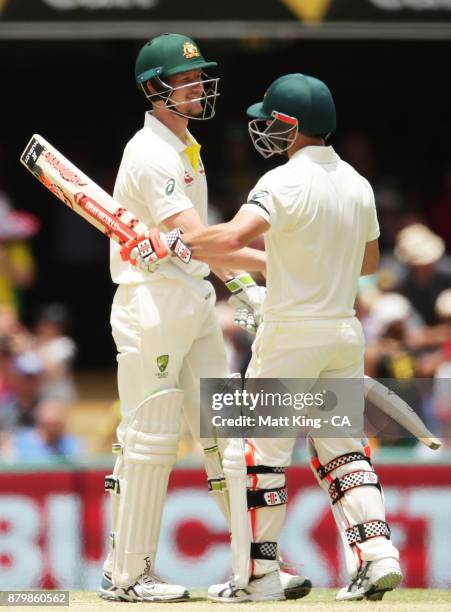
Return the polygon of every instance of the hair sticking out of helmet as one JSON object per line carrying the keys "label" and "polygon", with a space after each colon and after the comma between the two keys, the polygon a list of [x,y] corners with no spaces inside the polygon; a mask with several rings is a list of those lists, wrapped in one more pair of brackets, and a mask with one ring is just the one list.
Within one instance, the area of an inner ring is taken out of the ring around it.
{"label": "hair sticking out of helmet", "polygon": [[249,133],[255,147],[263,157],[268,158],[275,154],[282,154],[288,150],[293,144],[296,139],[298,132],[298,119],[274,110],[271,114],[273,119],[255,119],[249,122]]}
{"label": "hair sticking out of helmet", "polygon": [[[162,101],[165,107],[178,115],[193,119],[205,120],[214,117],[216,100],[219,95],[218,90],[218,78],[209,77],[203,70],[216,66],[216,62],[206,62],[195,42],[187,36],[169,33],[154,38],[144,45],[138,55],[135,68],[135,76],[138,87],[152,104]],[[180,106],[187,103],[185,101],[174,101],[174,92],[202,85],[202,93],[194,99],[190,98],[188,102],[200,102],[202,109],[201,113],[191,114],[182,112]],[[193,71],[200,71],[199,80],[176,86],[171,85],[170,81],[173,76]]]}

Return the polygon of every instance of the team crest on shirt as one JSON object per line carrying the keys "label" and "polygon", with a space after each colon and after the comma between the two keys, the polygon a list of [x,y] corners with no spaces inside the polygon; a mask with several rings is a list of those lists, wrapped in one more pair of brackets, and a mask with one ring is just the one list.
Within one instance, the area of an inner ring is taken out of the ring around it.
{"label": "team crest on shirt", "polygon": [[191,42],[187,41],[186,41],[183,46],[183,54],[185,58],[190,59],[194,58],[195,57],[200,57],[200,53],[196,46]]}
{"label": "team crest on shirt", "polygon": [[191,185],[194,181],[194,179],[189,173],[185,171],[184,177],[184,181],[187,186]]}
{"label": "team crest on shirt", "polygon": [[167,369],[169,361],[169,355],[167,354],[165,355],[161,355],[157,357],[156,361],[159,372],[155,373],[158,378],[166,378],[168,375]]}

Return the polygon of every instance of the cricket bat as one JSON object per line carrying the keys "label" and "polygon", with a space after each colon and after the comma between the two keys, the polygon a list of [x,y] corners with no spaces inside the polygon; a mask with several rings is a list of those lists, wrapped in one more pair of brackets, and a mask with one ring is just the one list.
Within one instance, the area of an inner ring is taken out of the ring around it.
{"label": "cricket bat", "polygon": [[442,442],[430,432],[426,426],[420,418],[410,406],[396,394],[384,385],[377,381],[365,375],[364,380],[364,388],[365,396],[387,415],[400,424],[420,441],[433,450],[438,450],[442,446]]}
{"label": "cricket bat", "polygon": [[[48,189],[65,204],[108,237],[123,246],[148,230],[146,225],[125,208],[121,206],[104,190],[66,158],[40,135],[34,134],[25,149],[20,159],[21,163]],[[178,277],[188,283],[206,300],[210,294],[209,289],[184,271],[169,262],[164,264],[168,277]]]}

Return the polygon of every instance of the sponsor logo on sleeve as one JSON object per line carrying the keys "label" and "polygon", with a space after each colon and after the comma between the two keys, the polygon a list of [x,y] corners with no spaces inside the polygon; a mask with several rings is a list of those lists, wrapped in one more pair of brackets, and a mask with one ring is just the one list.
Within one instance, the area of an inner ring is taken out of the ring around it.
{"label": "sponsor logo on sleeve", "polygon": [[255,205],[259,207],[266,212],[269,216],[270,214],[267,202],[268,197],[270,195],[268,191],[263,190],[253,193],[249,198],[247,204],[251,204]]}
{"label": "sponsor logo on sleeve", "polygon": [[165,188],[165,194],[168,196],[172,195],[173,191],[174,193],[175,185],[175,179],[172,178],[168,180],[168,181]]}

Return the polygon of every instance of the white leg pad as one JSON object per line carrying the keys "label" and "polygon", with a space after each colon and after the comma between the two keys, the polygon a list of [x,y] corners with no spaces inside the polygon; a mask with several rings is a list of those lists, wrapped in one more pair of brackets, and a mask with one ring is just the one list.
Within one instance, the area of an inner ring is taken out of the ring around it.
{"label": "white leg pad", "polygon": [[222,464],[222,460],[216,440],[202,440],[204,452],[205,469],[206,469],[209,491],[210,494],[218,506],[226,521],[229,528],[231,519],[227,486]]}
{"label": "white leg pad", "polygon": [[[384,536],[372,537],[355,545],[350,545],[347,536],[347,530],[357,525],[367,523],[385,524],[385,505],[382,490],[373,486],[357,486],[350,489],[335,503],[330,502],[332,511],[343,545],[345,555],[346,567],[351,579],[355,578],[360,569],[361,561],[375,561],[386,558],[392,558],[399,559],[399,553],[389,538]],[[340,478],[359,471],[376,475],[368,461],[356,459],[344,464],[334,467],[329,474],[331,479]],[[312,466],[313,472],[319,484],[327,493],[330,501],[330,480],[319,477],[317,470]],[[316,457],[314,446],[310,441],[309,448],[312,457]]]}
{"label": "white leg pad", "polygon": [[[110,511],[111,521],[110,544],[110,549],[103,566],[103,571],[110,575],[112,574],[113,564],[113,546],[115,533],[117,532],[120,501],[120,495],[117,488],[110,491]],[[117,458],[115,464],[112,476],[119,481],[119,491],[120,489],[120,484],[123,480],[123,464],[122,449],[120,454]]]}
{"label": "white leg pad", "polygon": [[134,419],[125,432],[123,450],[123,477],[121,484],[117,531],[114,535],[114,559],[112,576],[115,586],[128,587],[134,583],[140,575],[153,570],[164,502],[166,497],[168,478],[176,457],[180,427],[180,418],[183,400],[183,391],[176,389],[170,389],[152,395],[138,406]]}
{"label": "white leg pad", "polygon": [[243,588],[248,585],[250,576],[250,552],[252,536],[247,500],[247,472],[244,448],[244,439],[223,439],[219,441],[224,475],[226,480],[229,497],[232,564],[235,585],[239,588]]}

